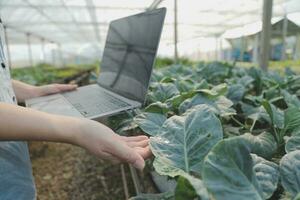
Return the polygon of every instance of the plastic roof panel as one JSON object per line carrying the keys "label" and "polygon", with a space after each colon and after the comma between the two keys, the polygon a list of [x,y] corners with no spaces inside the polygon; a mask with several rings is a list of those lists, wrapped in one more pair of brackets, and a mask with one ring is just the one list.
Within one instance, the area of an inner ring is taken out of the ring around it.
{"label": "plastic roof panel", "polygon": [[[27,45],[27,40],[26,33],[30,33],[32,43],[39,43],[43,37],[46,43],[54,42],[61,45],[67,51],[72,51],[79,54],[82,50],[82,46],[86,47],[90,46],[93,52],[98,48],[98,55],[103,49],[108,28],[109,22],[115,19],[144,11],[152,4],[154,0],[42,0],[0,0],[0,13],[7,28],[9,41],[10,45]],[[207,41],[214,41],[216,37],[220,37],[225,33],[235,30],[236,36],[258,31],[261,24],[262,4],[264,0],[178,0],[178,37],[180,54],[190,50],[192,46],[199,46],[194,48],[210,49],[214,44],[207,45]],[[159,7],[167,7],[167,14],[160,45],[159,54],[166,55],[173,55],[174,27],[174,0],[163,0]],[[297,24],[300,24],[300,5],[299,0],[274,0],[273,13],[273,17],[277,17],[282,18],[286,12],[288,18]]]}

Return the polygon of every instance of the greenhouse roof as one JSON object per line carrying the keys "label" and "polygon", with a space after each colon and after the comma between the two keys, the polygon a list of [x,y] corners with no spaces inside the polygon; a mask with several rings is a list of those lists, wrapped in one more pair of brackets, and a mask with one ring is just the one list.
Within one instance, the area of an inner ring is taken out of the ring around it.
{"label": "greenhouse roof", "polygon": [[[247,36],[253,36],[257,34],[260,34],[262,30],[262,23],[263,22],[259,21],[244,26],[225,31],[223,35],[224,38],[231,39],[239,38]],[[300,33],[300,13],[292,13],[287,16],[287,36],[294,36]],[[274,17],[272,20],[272,37],[282,37],[283,31],[284,22],[285,18],[283,17]]]}
{"label": "greenhouse roof", "polygon": [[[0,0],[0,13],[7,29],[8,36],[10,45],[25,44],[29,41],[26,34],[31,36],[30,42],[38,44],[42,41],[51,42],[65,46],[76,46],[80,48],[88,46],[101,50],[103,47],[108,27],[110,21],[118,18],[144,11],[150,7],[167,7],[168,10],[162,37],[159,53],[166,54],[173,52],[172,48],[174,39],[174,0],[75,0]],[[186,0],[178,0],[178,41],[180,45],[190,41],[211,37],[219,37],[228,30],[244,26],[248,24],[260,22],[262,11],[262,0]],[[274,0],[273,13],[273,17],[283,17],[286,13],[289,17],[300,12],[300,7],[299,0]],[[78,52],[78,48],[71,48],[68,50]],[[300,14],[297,15],[295,21],[300,20]]]}

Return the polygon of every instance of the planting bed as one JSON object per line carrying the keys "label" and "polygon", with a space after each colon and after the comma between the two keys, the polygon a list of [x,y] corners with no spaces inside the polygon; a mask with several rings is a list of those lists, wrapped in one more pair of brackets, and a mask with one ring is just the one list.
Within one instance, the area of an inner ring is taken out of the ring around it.
{"label": "planting bed", "polygon": [[241,68],[221,63],[202,63],[195,66],[174,65],[155,71],[152,80],[149,94],[147,100],[147,107],[131,120],[126,120],[118,130],[123,134],[127,131],[136,132],[142,131],[146,134],[151,136],[150,145],[155,158],[150,165],[157,173],[173,179],[177,182],[177,186],[164,193],[156,194],[143,194],[131,199],[218,199],[223,200],[258,199],[299,199],[300,184],[300,102],[298,98],[300,94],[300,76],[287,68],[284,73],[270,72],[266,73],[256,68]]}
{"label": "planting bed", "polygon": [[[147,162],[147,168],[141,180],[143,180],[142,194],[131,198],[136,200],[159,199],[171,200],[208,199],[232,200],[249,199],[299,199],[300,185],[300,102],[298,98],[300,94],[300,76],[288,69],[279,73],[272,71],[267,73],[255,68],[242,68],[218,62],[213,63],[201,63],[193,66],[173,65],[155,70],[153,74],[145,109],[139,110],[134,114],[126,114],[108,119],[109,126],[114,128],[119,134],[130,135],[143,133],[151,136],[150,145],[154,155],[153,159]],[[125,199],[124,190],[119,166],[113,166],[105,162],[97,160],[80,149],[69,145],[39,143],[46,148],[35,148],[31,145],[31,151],[39,198],[51,199]],[[159,193],[153,185],[149,178],[151,169],[166,178],[162,180],[166,183],[171,180],[177,183],[167,191]],[[136,194],[127,169],[129,196]]]}

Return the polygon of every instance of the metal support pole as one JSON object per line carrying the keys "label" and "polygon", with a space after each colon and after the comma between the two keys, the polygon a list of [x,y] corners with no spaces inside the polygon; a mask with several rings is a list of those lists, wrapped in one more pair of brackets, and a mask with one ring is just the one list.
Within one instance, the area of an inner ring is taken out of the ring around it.
{"label": "metal support pole", "polygon": [[26,36],[27,36],[27,40],[28,52],[29,62],[30,66],[33,66],[33,60],[32,53],[31,44],[30,37],[30,33],[27,33]]}
{"label": "metal support pole", "polygon": [[61,67],[64,67],[65,65],[63,57],[62,52],[61,44],[56,45],[58,46],[58,50],[60,63]]}
{"label": "metal support pole", "polygon": [[285,60],[286,58],[286,39],[288,26],[288,22],[287,15],[285,14],[283,22],[282,33],[282,46],[283,44],[282,49],[281,60]]}
{"label": "metal support pole", "polygon": [[[55,52],[54,48],[51,49],[52,59],[52,63],[55,67],[56,65],[56,59]],[[53,41],[52,44],[54,44]]]}
{"label": "metal support pole", "polygon": [[239,59],[242,63],[244,59],[245,45],[245,37],[243,36],[242,35],[241,42],[240,57]]}
{"label": "metal support pole", "polygon": [[12,66],[11,58],[10,49],[10,44],[8,39],[7,28],[8,27],[4,26],[4,31],[6,44],[7,50],[8,64],[11,69]]}
{"label": "metal support pole", "polygon": [[294,60],[300,59],[300,54],[299,56],[300,52],[300,34],[297,34],[296,36],[295,49],[294,56]]}
{"label": "metal support pole", "polygon": [[122,180],[124,191],[125,199],[129,199],[129,198],[130,194],[129,196],[128,183],[126,177],[124,166],[124,164],[121,164],[120,166],[122,178]]}
{"label": "metal support pole", "polygon": [[142,190],[140,181],[138,176],[137,173],[136,169],[131,165],[129,165],[131,176],[134,184],[135,192],[136,190],[136,195],[138,195],[142,193]]}
{"label": "metal support pole", "polygon": [[218,36],[216,36],[215,39],[216,40],[215,43],[215,59],[218,60],[218,48],[219,50],[218,43]]}
{"label": "metal support pole", "polygon": [[177,0],[174,0],[174,59],[175,63],[178,63],[178,49],[177,45],[178,41],[178,30],[177,26],[178,26],[177,5]]}
{"label": "metal support pole", "polygon": [[46,63],[46,59],[45,46],[45,40],[43,37],[41,40],[42,50],[43,62]]}
{"label": "metal support pole", "polygon": [[254,64],[258,64],[259,47],[259,34],[256,34],[254,37],[254,41],[253,54],[252,61]]}
{"label": "metal support pole", "polygon": [[262,29],[261,44],[262,44],[261,48],[260,57],[260,66],[263,70],[267,71],[268,70],[268,66],[270,50],[270,46],[271,28],[271,22],[272,12],[273,0],[264,0],[263,3],[263,14],[262,23],[263,21]]}
{"label": "metal support pole", "polygon": [[152,3],[146,10],[151,10],[156,9],[163,0],[154,0]]}
{"label": "metal support pole", "polygon": [[220,47],[219,45],[219,58],[221,61],[224,60],[223,51],[223,38],[221,37],[218,39],[220,40],[219,43]]}
{"label": "metal support pole", "polygon": [[64,57],[64,53],[62,49],[62,47],[60,50],[62,62],[63,67],[65,67],[66,66],[66,62]]}

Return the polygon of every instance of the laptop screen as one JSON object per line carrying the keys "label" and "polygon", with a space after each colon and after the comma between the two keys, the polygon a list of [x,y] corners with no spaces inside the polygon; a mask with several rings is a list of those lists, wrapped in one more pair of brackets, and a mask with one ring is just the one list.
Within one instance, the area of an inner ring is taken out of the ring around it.
{"label": "laptop screen", "polygon": [[158,9],[131,16],[113,21],[110,25],[103,54],[98,82],[99,85],[120,95],[139,102],[144,103],[145,97],[147,92],[152,70],[160,38],[166,10],[165,8]]}

